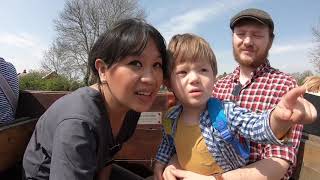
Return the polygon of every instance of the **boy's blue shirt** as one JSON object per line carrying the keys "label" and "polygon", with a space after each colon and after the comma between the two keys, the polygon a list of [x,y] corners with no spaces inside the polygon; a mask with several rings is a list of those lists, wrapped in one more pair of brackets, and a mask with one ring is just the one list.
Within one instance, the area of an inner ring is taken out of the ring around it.
{"label": "boy's blue shirt", "polygon": [[[226,117],[228,121],[228,127],[230,131],[236,138],[238,134],[242,136],[248,140],[266,144],[270,144],[283,145],[284,143],[276,138],[270,127],[269,121],[270,111],[266,111],[260,114],[254,113],[246,109],[237,106],[232,102],[225,102],[222,103]],[[208,149],[218,165],[226,172],[246,165],[247,161],[240,156],[231,145],[224,140],[213,126],[209,116],[207,108],[200,116],[199,126],[203,137],[206,143]],[[171,158],[176,152],[173,138],[175,134],[177,125],[177,121],[183,109],[182,105],[177,105],[170,109],[164,119],[170,126],[163,129],[163,138],[157,153],[156,159],[162,163],[167,164]]]}

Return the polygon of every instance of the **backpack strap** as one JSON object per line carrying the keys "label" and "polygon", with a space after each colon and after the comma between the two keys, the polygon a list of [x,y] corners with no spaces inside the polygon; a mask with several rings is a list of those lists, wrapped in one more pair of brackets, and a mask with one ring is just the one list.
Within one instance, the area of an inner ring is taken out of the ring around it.
{"label": "backpack strap", "polygon": [[224,109],[221,101],[215,98],[210,98],[208,102],[208,111],[213,127],[218,131],[220,135],[224,140],[232,145],[238,155],[240,155],[243,159],[247,160],[249,159],[250,151],[248,147],[243,144],[240,143],[238,139],[234,137],[234,136],[230,131],[228,127],[228,124],[226,116],[224,112]]}
{"label": "backpack strap", "polygon": [[18,104],[18,100],[9,84],[8,83],[7,81],[1,73],[0,74],[0,87],[8,100],[8,101],[10,104],[12,108],[14,113],[16,112],[17,104]]}

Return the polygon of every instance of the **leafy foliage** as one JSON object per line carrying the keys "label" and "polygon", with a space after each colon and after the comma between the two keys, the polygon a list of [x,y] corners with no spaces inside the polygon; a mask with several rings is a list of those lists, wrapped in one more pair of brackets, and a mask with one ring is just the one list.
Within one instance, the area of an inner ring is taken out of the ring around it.
{"label": "leafy foliage", "polygon": [[78,88],[83,86],[83,84],[76,81],[70,80],[67,78],[61,75],[57,75],[56,77],[48,78],[43,78],[45,75],[45,73],[34,71],[36,72],[31,72],[27,74],[20,77],[19,78],[19,85],[21,90],[32,90],[53,91],[72,91]]}

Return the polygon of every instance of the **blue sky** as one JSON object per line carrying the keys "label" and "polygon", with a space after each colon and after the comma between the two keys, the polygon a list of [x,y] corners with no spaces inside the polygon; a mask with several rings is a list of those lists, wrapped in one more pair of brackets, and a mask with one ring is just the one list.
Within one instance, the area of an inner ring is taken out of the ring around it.
{"label": "blue sky", "polygon": [[[275,33],[276,37],[269,55],[270,62],[275,67],[286,72],[301,72],[307,70],[313,70],[309,53],[314,46],[311,28],[313,26],[320,26],[320,1],[316,0],[303,1],[301,0],[284,0],[280,1],[274,0],[197,0],[140,0],[139,3],[145,10],[147,15],[147,21],[153,25],[163,34],[167,41],[175,34],[180,33],[194,33],[203,37],[210,43],[217,57],[218,61],[219,74],[226,72],[230,72],[235,68],[236,64],[233,59],[232,53],[231,34],[229,26],[229,19],[240,10],[253,7],[263,9],[270,13],[273,18],[275,25]],[[2,0],[0,8],[0,13],[1,24],[0,33],[0,56],[13,63],[16,67],[19,73],[24,69],[30,70],[39,68],[43,53],[51,43],[55,36],[53,21],[63,9],[64,5],[64,0]]]}

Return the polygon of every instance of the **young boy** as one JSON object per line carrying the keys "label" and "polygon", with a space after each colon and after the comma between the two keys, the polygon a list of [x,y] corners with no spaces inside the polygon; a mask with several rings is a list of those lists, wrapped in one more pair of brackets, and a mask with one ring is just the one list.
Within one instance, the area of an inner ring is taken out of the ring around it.
{"label": "young boy", "polygon": [[[168,84],[168,88],[174,93],[180,104],[170,109],[167,114],[164,121],[165,127],[165,132],[156,157],[155,174],[155,178],[162,179],[162,173],[165,166],[173,162],[172,168],[179,168],[205,175],[211,175],[228,171],[238,168],[246,164],[246,160],[240,155],[237,152],[232,144],[227,143],[213,124],[209,117],[207,104],[212,92],[217,70],[216,58],[209,44],[203,38],[190,34],[184,34],[180,35],[175,35],[171,40],[168,47],[171,58],[169,65],[170,77]],[[292,92],[288,93],[273,111],[268,111],[258,115],[247,110],[236,106],[231,102],[222,102],[224,112],[228,121],[228,129],[234,134],[239,134],[248,139],[261,143],[276,144],[280,145],[287,144],[285,137],[293,123],[304,123],[315,119],[316,113],[314,107],[304,100],[298,97],[304,92],[305,88],[296,88]],[[302,118],[306,121],[298,121]],[[170,172],[163,176],[170,175]]]}

